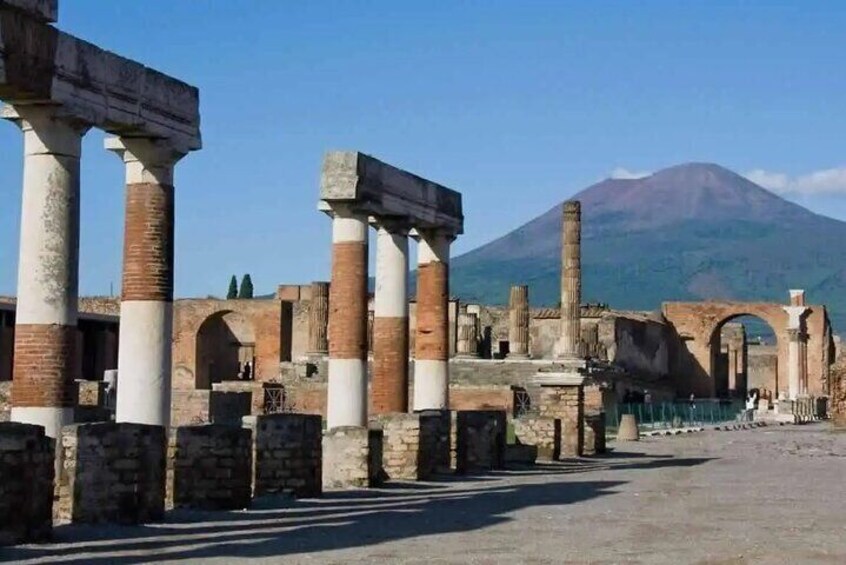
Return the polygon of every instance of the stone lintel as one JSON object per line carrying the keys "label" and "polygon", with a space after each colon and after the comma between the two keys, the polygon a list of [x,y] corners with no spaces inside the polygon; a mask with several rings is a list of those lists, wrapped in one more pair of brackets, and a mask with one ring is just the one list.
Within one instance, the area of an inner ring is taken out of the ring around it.
{"label": "stone lintel", "polygon": [[544,386],[582,386],[586,384],[588,380],[586,373],[588,369],[587,362],[582,359],[560,359],[555,361],[551,366],[541,368],[531,380],[533,384]]}
{"label": "stone lintel", "polygon": [[11,105],[50,104],[59,106],[65,115],[117,135],[167,139],[170,144],[184,152],[201,149],[198,89],[141,64],[114,54],[32,18],[27,17],[0,0],[0,98]]}
{"label": "stone lintel", "polygon": [[17,10],[38,21],[44,23],[55,23],[58,19],[58,0],[0,0],[0,9],[7,8],[11,8]]}
{"label": "stone lintel", "polygon": [[321,174],[320,209],[325,210],[335,204],[345,204],[353,206],[359,212],[378,217],[403,217],[409,220],[409,228],[440,230],[456,235],[463,233],[462,197],[460,193],[356,151],[332,151],[325,155]]}

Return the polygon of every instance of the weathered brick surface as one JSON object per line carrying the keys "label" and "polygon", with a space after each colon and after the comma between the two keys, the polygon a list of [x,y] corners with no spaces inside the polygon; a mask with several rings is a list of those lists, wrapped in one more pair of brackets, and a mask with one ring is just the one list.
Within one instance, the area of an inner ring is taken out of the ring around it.
{"label": "weathered brick surface", "polygon": [[322,490],[321,462],[323,457],[321,437],[323,424],[319,415],[287,413],[258,416],[244,421],[253,428],[253,491],[255,496],[284,493],[300,497],[320,496]]}
{"label": "weathered brick surface", "polygon": [[432,262],[418,267],[416,319],[415,358],[429,360],[447,360],[449,356],[448,293],[448,265],[440,262]]}
{"label": "weathered brick surface", "polygon": [[77,386],[75,381],[77,368],[76,356],[77,330],[76,326],[23,324],[16,326],[12,393],[13,405],[24,407],[46,406],[61,407],[72,407],[77,403]]}
{"label": "weathered brick surface", "polygon": [[834,425],[839,428],[841,427],[846,428],[846,364],[839,362],[831,367],[830,382],[830,404],[829,409]]}
{"label": "weathered brick surface", "polygon": [[458,411],[456,415],[456,473],[463,474],[479,471],[504,468],[505,464],[506,429],[506,412],[497,410],[486,410],[484,411]]}
{"label": "weathered brick surface", "polygon": [[67,426],[62,430],[61,449],[63,462],[58,482],[58,501],[54,516],[61,522],[137,524],[157,520],[163,516],[165,495],[166,445],[167,441],[165,427],[125,423],[97,423]]}
{"label": "weathered brick surface", "polygon": [[329,352],[331,357],[337,359],[365,359],[367,355],[367,247],[365,243],[353,242],[333,243],[332,250],[332,282],[330,286],[329,314]]}
{"label": "weathered brick surface", "polygon": [[174,191],[173,186],[148,183],[127,184],[126,191],[126,209],[123,260],[122,300],[143,300],[172,301],[173,295],[174,213]]}
{"label": "weathered brick surface", "polygon": [[558,460],[561,454],[562,434],[561,419],[549,417],[536,417],[524,416],[513,420],[515,435],[518,443],[537,447],[537,460],[552,461]]}
{"label": "weathered brick surface", "polygon": [[212,510],[222,510],[246,508],[251,504],[252,454],[252,430],[222,425],[206,425],[174,428],[170,431],[168,449],[166,506],[171,507],[181,507]]}
{"label": "weathered brick surface", "polygon": [[382,467],[386,480],[424,480],[439,472],[448,472],[450,463],[449,442],[449,431],[450,419],[448,411],[426,411],[421,413],[405,414],[386,414],[374,418],[373,423],[381,428],[383,435]]}
{"label": "weathered brick surface", "polygon": [[374,351],[372,371],[372,409],[375,414],[407,411],[409,403],[408,354],[408,318],[399,318],[377,317],[374,321]]}
{"label": "weathered brick surface", "polygon": [[52,535],[55,441],[45,436],[43,427],[17,423],[5,422],[0,424],[0,546],[20,543],[45,541]]}
{"label": "weathered brick surface", "polygon": [[539,415],[548,417],[559,418],[562,424],[562,449],[561,456],[566,457],[578,457],[584,453],[584,388],[580,386],[546,386],[541,388],[539,404]]}
{"label": "weathered brick surface", "polygon": [[323,438],[323,460],[322,473],[324,490],[339,490],[364,488],[378,484],[382,461],[382,432],[362,427],[340,427],[325,431]]}

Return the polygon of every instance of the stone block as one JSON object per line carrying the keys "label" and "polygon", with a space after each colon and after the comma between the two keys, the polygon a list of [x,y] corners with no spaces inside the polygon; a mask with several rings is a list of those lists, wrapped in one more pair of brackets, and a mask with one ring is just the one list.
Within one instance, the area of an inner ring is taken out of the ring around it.
{"label": "stone block", "polygon": [[639,430],[637,424],[636,419],[634,414],[623,414],[619,424],[617,436],[617,441],[638,441],[640,437]]}
{"label": "stone block", "polygon": [[52,533],[54,478],[55,440],[44,435],[44,427],[3,421],[0,425],[0,546],[48,540]]}
{"label": "stone block", "polygon": [[166,433],[164,427],[138,424],[110,422],[67,426],[62,431],[61,458],[63,462],[58,481],[58,506],[55,510],[55,518],[62,522],[137,524],[158,520],[164,515],[166,475]]}
{"label": "stone block", "polygon": [[224,510],[249,508],[251,500],[252,449],[252,433],[251,429],[237,428],[226,425],[202,425],[173,428],[170,432],[168,450],[167,473],[167,507]]}
{"label": "stone block", "polygon": [[501,410],[484,411],[458,411],[456,415],[456,473],[463,474],[488,470],[501,469],[505,468],[506,424],[506,412]]}
{"label": "stone block", "polygon": [[584,415],[584,444],[583,455],[594,455],[606,453],[606,440],[605,417],[604,413]]}
{"label": "stone block", "polygon": [[321,441],[322,421],[320,415],[289,413],[279,413],[258,416],[244,419],[245,425],[253,427],[253,492],[255,496],[284,493],[299,497],[310,497],[319,496],[323,489],[321,466],[323,454]]}
{"label": "stone block", "polygon": [[373,481],[381,468],[382,455],[380,443],[381,431],[360,427],[338,427],[325,432],[323,436],[323,462],[322,471],[323,485],[326,490],[340,490],[364,488],[374,485],[379,480]]}
{"label": "stone block", "polygon": [[383,444],[382,467],[383,477],[388,480],[424,480],[439,472],[449,472],[449,411],[433,411],[409,414],[401,413],[379,415],[372,422],[381,429],[383,434]]}
{"label": "stone block", "polygon": [[542,461],[552,461],[560,459],[562,443],[562,427],[560,418],[524,416],[513,420],[515,435],[518,443],[536,447],[536,459]]}

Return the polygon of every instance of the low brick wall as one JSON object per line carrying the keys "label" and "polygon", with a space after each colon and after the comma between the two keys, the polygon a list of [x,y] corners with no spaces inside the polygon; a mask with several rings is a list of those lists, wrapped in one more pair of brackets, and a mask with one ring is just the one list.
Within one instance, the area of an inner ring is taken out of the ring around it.
{"label": "low brick wall", "polygon": [[593,414],[585,415],[584,420],[584,442],[583,455],[591,455],[602,454],[606,452],[605,423],[605,413]]}
{"label": "low brick wall", "polygon": [[382,432],[378,430],[351,426],[331,429],[323,433],[323,463],[322,472],[324,489],[329,490],[342,490],[368,487],[377,484],[382,462]]}
{"label": "low brick wall", "polygon": [[320,415],[288,413],[280,413],[246,418],[244,423],[253,428],[253,496],[284,493],[300,497],[310,497],[319,496],[323,489],[321,469],[322,453],[322,423]]}
{"label": "low brick wall", "polygon": [[166,507],[181,507],[208,510],[224,510],[249,508],[251,501],[252,455],[252,430],[216,424],[172,428],[169,437],[167,467],[167,488]]}
{"label": "low brick wall", "polygon": [[422,413],[381,415],[374,418],[372,423],[380,427],[383,433],[382,469],[384,473],[384,478],[390,480],[424,480],[439,472],[449,468],[449,412],[428,411]]}
{"label": "low brick wall", "polygon": [[456,415],[456,473],[463,474],[478,471],[504,468],[505,464],[506,429],[506,412],[499,410],[489,411],[458,411]]}
{"label": "low brick wall", "polygon": [[252,412],[252,405],[253,393],[246,391],[239,392],[233,391],[222,391],[212,390],[209,396],[209,421],[215,424],[219,424],[237,427],[242,426],[242,417],[249,416]]}
{"label": "low brick wall", "polygon": [[209,422],[210,390],[195,390],[173,389],[172,393],[171,412],[171,426],[177,426],[197,425]]}
{"label": "low brick wall", "polygon": [[55,441],[44,435],[44,427],[19,423],[5,422],[0,424],[0,546],[48,540],[52,533],[54,477]]}
{"label": "low brick wall", "polygon": [[547,417],[560,418],[562,427],[562,442],[561,457],[578,457],[584,453],[584,390],[582,386],[573,385],[571,386],[545,386],[541,388],[539,403],[539,415]]}
{"label": "low brick wall", "polygon": [[513,423],[516,439],[521,444],[537,447],[537,460],[544,461],[554,461],[559,459],[561,453],[562,435],[561,419],[546,417],[535,417],[528,416],[513,419]]}
{"label": "low brick wall", "polygon": [[137,524],[160,519],[164,513],[166,462],[166,436],[164,427],[125,423],[74,424],[63,428],[61,442],[62,466],[58,483],[58,503],[54,514],[57,520],[67,522]]}

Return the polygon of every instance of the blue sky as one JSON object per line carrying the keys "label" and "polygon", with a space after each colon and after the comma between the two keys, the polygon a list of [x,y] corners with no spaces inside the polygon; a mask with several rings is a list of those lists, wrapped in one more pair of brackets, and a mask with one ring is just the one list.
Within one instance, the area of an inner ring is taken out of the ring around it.
{"label": "blue sky", "polygon": [[[714,161],[760,181],[815,211],[846,220],[846,156],[844,150],[846,75],[843,71],[846,19],[845,2],[589,2],[537,1],[415,2],[171,1],[62,0],[59,28],[200,87],[204,148],[177,165],[177,296],[224,294],[230,274],[250,272],[258,292],[269,292],[279,283],[328,278],[331,222],[315,210],[321,155],[328,149],[359,149],[463,192],[467,233],[455,243],[454,253],[465,252],[518,226],[582,188],[608,175],[646,172],[686,161]],[[103,133],[91,131],[84,140],[82,174],[81,293],[102,294],[119,289],[123,211],[122,163],[102,148]],[[0,123],[0,293],[15,292],[21,184],[21,134],[12,124]]]}

